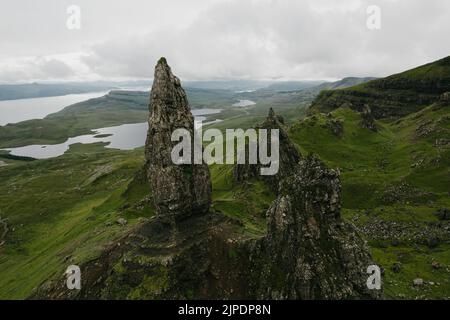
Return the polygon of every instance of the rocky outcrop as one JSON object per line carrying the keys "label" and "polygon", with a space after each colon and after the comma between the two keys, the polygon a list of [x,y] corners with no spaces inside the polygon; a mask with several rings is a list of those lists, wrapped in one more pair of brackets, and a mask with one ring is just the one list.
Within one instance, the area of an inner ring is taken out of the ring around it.
{"label": "rocky outcrop", "polygon": [[368,129],[374,132],[378,131],[377,130],[377,127],[375,123],[375,119],[374,118],[371,110],[369,106],[370,105],[365,104],[361,112],[361,126],[366,129]]}
{"label": "rocky outcrop", "polygon": [[450,220],[450,210],[447,208],[441,208],[435,212],[435,216],[440,220]]}
{"label": "rocky outcrop", "polygon": [[[279,182],[284,178],[291,174],[293,169],[297,166],[301,156],[294,144],[290,140],[283,124],[284,122],[283,118],[275,113],[271,107],[268,114],[268,115],[264,122],[257,126],[257,129],[268,129],[268,138],[272,129],[279,129],[279,170],[277,174],[264,176],[259,174],[261,166],[259,163],[254,165],[248,164],[237,164],[234,169],[234,178],[235,182],[240,183],[244,182],[251,178],[257,178],[266,182],[275,193],[278,191]],[[268,141],[268,150],[270,150],[270,141]]]}
{"label": "rocky outcrop", "polygon": [[440,103],[444,105],[446,105],[450,104],[450,92],[446,92],[442,94],[441,93],[440,99]]}
{"label": "rocky outcrop", "polygon": [[186,129],[190,134],[191,146],[194,147],[194,119],[191,113],[187,98],[178,78],[173,75],[165,59],[161,58],[156,65],[153,84],[150,95],[150,108],[149,127],[145,150],[148,176],[152,189],[154,202],[157,214],[161,218],[169,222],[173,222],[179,219],[196,213],[200,214],[208,211],[211,200],[211,185],[209,169],[205,163],[199,164],[194,164],[194,152],[191,153],[191,164],[173,164],[171,157],[171,151],[178,142],[171,142],[171,135],[177,129]]}
{"label": "rocky outcrop", "polygon": [[344,130],[343,121],[340,119],[328,119],[325,124],[324,127],[328,128],[334,136],[339,137],[339,138],[343,136],[344,132]]}
{"label": "rocky outcrop", "polygon": [[367,276],[364,272],[372,262],[364,243],[351,225],[343,221],[340,216],[340,171],[327,169],[319,160],[311,156],[302,160],[292,175],[281,182],[279,195],[267,213],[268,220],[267,235],[263,242],[263,254],[270,263],[266,263],[261,274],[261,296],[265,298],[286,299],[337,299],[363,297],[376,297],[379,293],[368,290],[366,284]]}

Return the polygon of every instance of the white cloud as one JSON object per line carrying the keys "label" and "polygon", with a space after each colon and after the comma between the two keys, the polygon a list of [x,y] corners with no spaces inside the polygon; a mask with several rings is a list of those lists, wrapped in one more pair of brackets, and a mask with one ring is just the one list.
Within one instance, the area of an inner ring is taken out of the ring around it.
{"label": "white cloud", "polygon": [[[0,80],[7,81],[41,74],[43,78],[92,78],[96,77],[115,78],[148,78],[152,76],[154,64],[161,55],[167,57],[176,74],[185,79],[242,78],[276,78],[299,79],[339,78],[347,76],[383,76],[443,57],[450,53],[450,44],[446,39],[450,33],[450,2],[445,0],[351,0],[347,1],[321,0],[244,0],[152,1],[136,0],[107,2],[103,0],[93,1],[82,0],[78,1],[82,11],[82,30],[78,33],[65,30],[64,15],[55,14],[64,9],[65,0],[61,1],[57,10],[49,7],[50,0],[42,1],[47,10],[37,10],[46,17],[42,30],[50,33],[45,37],[37,30],[30,29],[33,21],[43,21],[41,17],[37,18],[27,15],[29,19],[24,25],[15,21],[11,29],[13,34],[5,37],[5,48],[0,55],[14,61],[10,65],[0,64]],[[40,66],[38,71],[30,71],[30,66],[10,57],[25,53],[29,56],[50,58],[56,54],[59,58],[48,66]],[[371,31],[366,28],[366,7],[372,4],[380,5],[382,12],[382,28],[378,31]],[[11,65],[16,65],[16,77],[11,71]],[[72,75],[61,63],[66,64],[72,71]],[[20,40],[24,35],[29,43]]]}

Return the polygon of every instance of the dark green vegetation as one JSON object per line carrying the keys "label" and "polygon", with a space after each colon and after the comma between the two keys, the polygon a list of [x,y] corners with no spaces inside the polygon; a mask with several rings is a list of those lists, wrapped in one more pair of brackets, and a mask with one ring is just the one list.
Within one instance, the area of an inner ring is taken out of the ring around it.
{"label": "dark green vegetation", "polygon": [[[61,157],[43,161],[17,162],[1,168],[0,199],[0,216],[6,220],[9,227],[5,245],[0,246],[0,297],[11,299],[27,297],[35,287],[48,278],[64,272],[68,262],[73,261],[82,262],[98,255],[109,242],[119,237],[136,223],[139,217],[150,217],[153,211],[147,206],[139,205],[139,201],[148,195],[148,189],[139,185],[132,179],[143,163],[143,149],[130,152],[122,152],[106,149],[100,144],[93,145],[73,145],[68,153]],[[116,222],[120,217],[128,220],[127,226],[121,226]]]}
{"label": "dark green vegetation", "polygon": [[368,104],[376,118],[380,118],[404,116],[413,112],[416,112],[436,101],[442,93],[450,91],[450,56],[438,61],[421,66],[411,70],[384,78],[371,81],[345,89],[326,91],[322,91],[312,107],[312,111],[328,112],[342,106],[348,106],[355,110],[361,111],[364,106]]}
{"label": "dark green vegetation", "polygon": [[[342,212],[345,219],[355,224],[368,242],[375,261],[384,269],[383,284],[385,297],[398,299],[433,298],[450,298],[450,225],[444,208],[450,209],[450,107],[448,102],[436,102],[448,78],[447,59],[397,75],[351,88],[325,92],[315,101],[313,110],[332,112],[306,115],[307,108],[318,91],[310,90],[283,92],[258,91],[238,94],[223,90],[187,90],[192,107],[225,107],[239,99],[252,99],[258,104],[244,108],[227,108],[220,114],[211,117],[225,120],[212,126],[219,128],[248,128],[264,120],[271,105],[277,114],[283,115],[290,126],[289,134],[303,154],[316,153],[330,168],[340,168],[343,192]],[[91,261],[130,232],[142,221],[151,218],[154,213],[149,198],[149,186],[139,176],[144,161],[143,148],[125,152],[103,148],[101,144],[72,146],[68,153],[55,159],[31,161],[0,155],[6,166],[0,166],[0,221],[6,222],[8,231],[5,236],[0,223],[0,294],[0,298],[27,298],[40,285],[48,279],[61,277],[68,265]],[[32,121],[0,128],[0,143],[28,144],[36,138],[49,142],[85,132],[97,127],[131,122],[143,122],[147,116],[148,93],[113,92],[108,96],[73,106],[36,124]],[[274,196],[262,182],[253,180],[241,185],[233,184],[232,166],[212,165],[211,170],[213,189],[212,211],[237,221],[241,228],[232,231],[250,237],[263,235],[266,231],[265,213]],[[368,101],[374,112],[380,105],[384,111],[400,107],[402,117],[391,118],[395,113],[389,112],[389,117],[376,120],[377,132],[361,127],[361,115],[352,108],[360,98]],[[148,277],[147,288],[137,288],[132,298],[142,298],[146,293],[165,286],[164,269]],[[226,253],[230,259],[239,258],[239,252],[231,251]],[[36,136],[38,128],[47,122],[57,128],[42,126],[42,134]],[[415,286],[412,281],[417,278],[424,279],[424,284]],[[122,264],[117,264],[117,273],[124,270]],[[396,101],[386,109],[386,101]],[[120,218],[127,220],[125,226],[119,223]],[[355,97],[359,91],[369,94]]]}

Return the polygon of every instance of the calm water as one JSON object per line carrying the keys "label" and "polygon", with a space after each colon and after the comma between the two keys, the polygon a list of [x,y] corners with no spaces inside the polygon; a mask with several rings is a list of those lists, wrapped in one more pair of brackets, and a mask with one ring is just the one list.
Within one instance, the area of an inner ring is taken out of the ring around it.
{"label": "calm water", "polygon": [[[93,130],[93,134],[79,136],[70,138],[64,143],[52,145],[31,145],[17,148],[3,149],[10,151],[10,154],[18,156],[25,156],[39,159],[43,159],[55,157],[63,155],[69,149],[70,145],[77,143],[87,144],[91,143],[102,142],[108,143],[107,148],[112,148],[124,150],[130,150],[139,147],[144,146],[147,134],[148,126],[147,122],[142,123],[128,124],[112,127],[102,128]],[[197,129],[200,125],[206,118],[205,115],[221,113],[221,109],[199,109],[191,111],[195,118],[195,125]],[[218,120],[203,123],[203,125],[217,122]]]}
{"label": "calm water", "polygon": [[255,105],[256,103],[254,101],[248,100],[238,100],[240,101],[232,105],[235,107],[246,107],[251,105]]}
{"label": "calm water", "polygon": [[94,92],[96,93],[76,94],[72,94],[63,96],[36,98],[24,99],[0,101],[0,127],[9,123],[15,123],[27,120],[36,119],[41,119],[48,115],[59,111],[72,104],[103,96],[108,92]]}

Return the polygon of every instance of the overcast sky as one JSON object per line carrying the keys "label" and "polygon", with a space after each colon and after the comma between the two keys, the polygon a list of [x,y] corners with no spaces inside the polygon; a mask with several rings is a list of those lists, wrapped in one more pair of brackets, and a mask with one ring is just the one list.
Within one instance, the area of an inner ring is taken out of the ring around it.
{"label": "overcast sky", "polygon": [[[0,83],[39,81],[152,78],[155,61],[161,56],[165,56],[175,73],[185,80],[201,80],[234,78],[257,79],[330,79],[351,76],[385,76],[450,55],[450,1],[443,0],[223,0],[8,0],[1,0],[0,23]],[[369,30],[366,26],[368,5],[378,5],[381,10],[381,30]],[[69,30],[66,26],[69,5],[78,5],[81,10],[81,30]]]}

